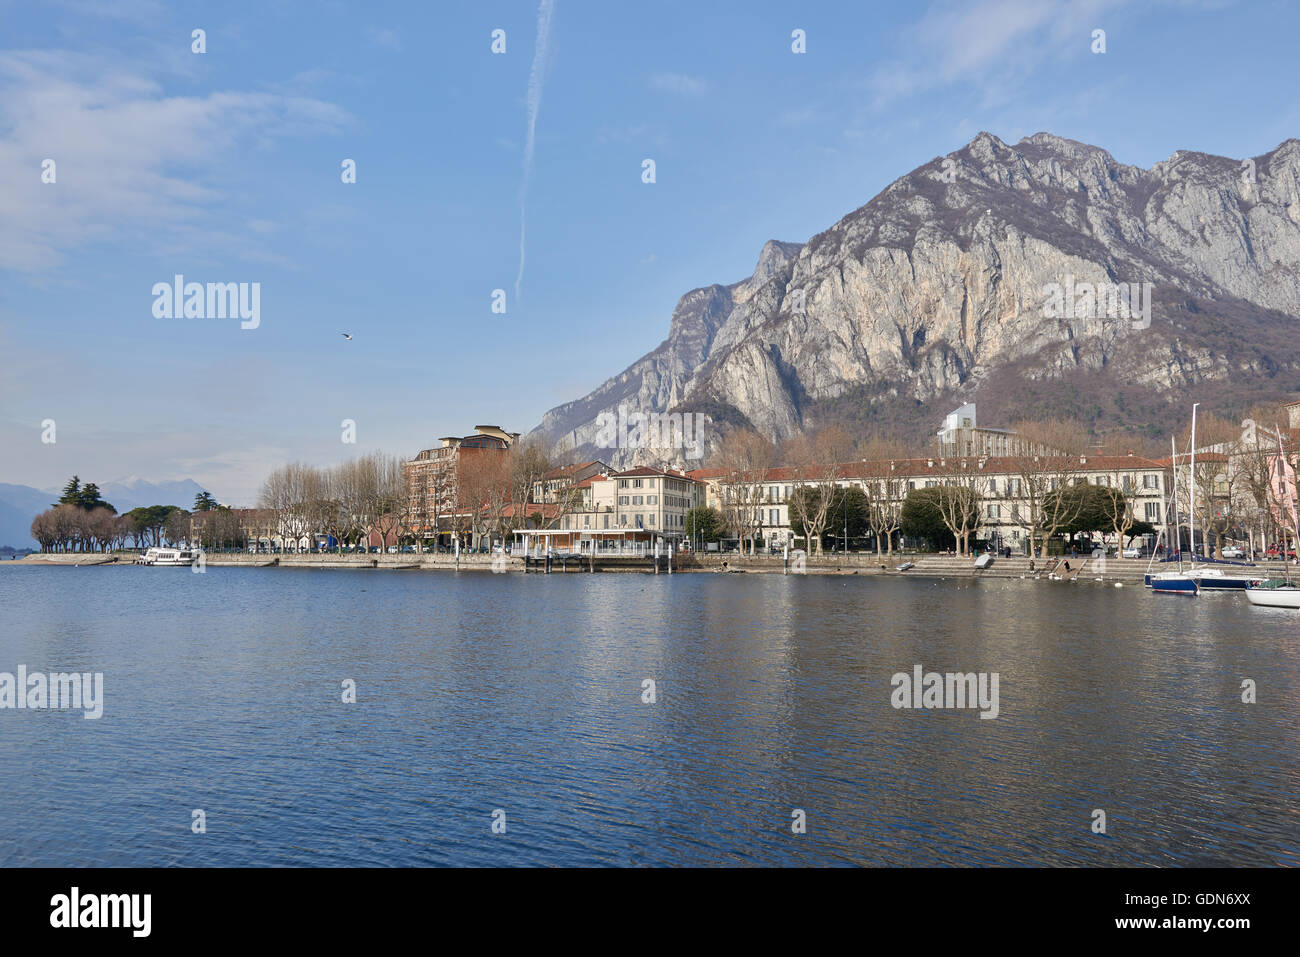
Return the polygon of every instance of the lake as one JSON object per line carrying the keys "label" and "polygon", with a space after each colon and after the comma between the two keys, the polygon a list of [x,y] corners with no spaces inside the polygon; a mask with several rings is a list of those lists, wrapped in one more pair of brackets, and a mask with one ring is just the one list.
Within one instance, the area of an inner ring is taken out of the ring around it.
{"label": "lake", "polygon": [[[1300,865],[1300,615],[1250,606],[1239,596],[1170,597],[1091,583],[832,576],[583,574],[543,575],[359,570],[0,567],[0,670],[103,672],[103,717],[88,721],[77,711],[0,709],[0,755],[6,774],[0,814],[0,864],[11,866],[462,865]],[[930,671],[998,673],[998,717],[968,709],[895,709],[891,677],[920,667]],[[1258,703],[1243,704],[1241,682],[1256,681]],[[791,833],[796,808],[806,816],[806,833]],[[1093,833],[1094,810],[1105,811],[1105,834]],[[343,703],[345,680],[355,681],[356,703]],[[203,810],[206,833],[193,833],[194,810]],[[505,833],[493,833],[494,811],[504,811]]]}

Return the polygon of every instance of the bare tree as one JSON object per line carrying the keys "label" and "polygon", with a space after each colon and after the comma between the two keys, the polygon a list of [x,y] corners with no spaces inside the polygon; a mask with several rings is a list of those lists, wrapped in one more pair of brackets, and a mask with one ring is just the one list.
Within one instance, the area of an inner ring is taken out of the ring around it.
{"label": "bare tree", "polygon": [[814,494],[793,496],[790,503],[792,524],[796,520],[807,529],[810,549],[814,540],[817,544],[817,551],[821,553],[823,546],[822,539],[828,520],[828,515],[837,491],[845,477],[844,463],[852,451],[852,442],[848,434],[838,426],[827,426],[810,437],[801,436],[790,442],[787,451],[799,486],[812,490]]}
{"label": "bare tree", "polygon": [[189,539],[191,535],[190,518],[190,512],[178,508],[168,515],[165,525],[165,532],[167,540],[173,545],[178,545],[183,542],[189,544]]}
{"label": "bare tree", "polygon": [[360,470],[363,501],[362,510],[366,517],[365,528],[369,545],[377,535],[381,549],[390,544],[390,537],[395,541],[404,507],[405,483],[400,459],[396,456],[380,452],[374,452],[359,459],[357,464]]}
{"label": "bare tree", "polygon": [[[509,451],[508,468],[509,501],[513,527],[527,527],[527,506],[532,503],[534,488],[553,467],[540,440],[524,440]],[[556,495],[558,505],[550,519],[557,521],[572,502],[572,490],[569,485],[558,489]],[[544,507],[540,511],[540,527],[547,527],[548,523]],[[502,528],[503,538],[506,529]]]}
{"label": "bare tree", "polygon": [[869,503],[868,523],[876,540],[877,555],[881,555],[883,538],[885,554],[892,555],[893,537],[901,526],[902,509],[907,493],[906,475],[898,466],[908,458],[905,447],[899,442],[873,437],[863,447],[863,456],[866,466],[862,487]]}
{"label": "bare tree", "polygon": [[938,473],[942,489],[935,499],[942,520],[956,541],[959,555],[968,555],[970,538],[979,526],[981,497],[979,489],[985,478],[979,467],[979,460],[965,456],[941,458]]}
{"label": "bare tree", "polygon": [[1028,531],[1031,556],[1037,540],[1042,543],[1040,557],[1047,558],[1048,541],[1060,530],[1066,527],[1077,517],[1082,504],[1082,497],[1062,494],[1078,471],[1089,446],[1087,433],[1076,423],[1060,420],[1024,421],[1014,426],[1022,445],[1022,454],[1015,459],[1020,496],[1029,511],[1024,520]]}
{"label": "bare tree", "polygon": [[739,429],[732,432],[723,440],[719,458],[724,471],[722,504],[725,520],[742,541],[748,539],[751,557],[755,553],[757,532],[762,520],[761,506],[763,487],[771,471],[775,450],[768,440],[752,430]]}

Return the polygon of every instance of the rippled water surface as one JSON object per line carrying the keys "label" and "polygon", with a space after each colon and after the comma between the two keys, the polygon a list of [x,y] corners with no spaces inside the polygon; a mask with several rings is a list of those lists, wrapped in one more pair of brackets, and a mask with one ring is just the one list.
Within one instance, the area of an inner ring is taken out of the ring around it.
{"label": "rippled water surface", "polygon": [[[106,712],[97,722],[69,712],[0,710],[0,865],[692,865],[803,864],[1300,865],[1300,614],[1251,607],[1239,596],[1172,597],[1083,583],[748,575],[557,575],[269,569],[53,568],[0,568],[0,671],[103,671]],[[999,672],[1000,716],[982,721],[976,711],[894,710],[890,677],[919,663],[927,670]],[[1241,703],[1242,679],[1258,682],[1258,704]],[[790,833],[793,808],[807,812],[807,834]],[[355,679],[359,702],[342,704],[340,682]],[[206,811],[207,834],[191,834],[191,810]],[[1090,833],[1093,809],[1107,812],[1107,834]],[[506,834],[491,833],[493,809],[506,811]],[[657,702],[642,703],[643,679],[655,679]]]}

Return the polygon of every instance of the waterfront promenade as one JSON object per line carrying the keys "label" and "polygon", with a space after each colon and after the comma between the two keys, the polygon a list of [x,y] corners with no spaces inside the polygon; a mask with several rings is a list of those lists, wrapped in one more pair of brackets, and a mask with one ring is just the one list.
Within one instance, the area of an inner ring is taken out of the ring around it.
{"label": "waterfront promenade", "polygon": [[[1104,562],[1086,557],[1057,559],[997,558],[989,569],[975,569],[973,558],[938,554],[897,554],[887,557],[864,553],[809,555],[802,573],[809,574],[974,579],[978,578],[1141,583],[1148,566],[1147,559],[1106,558]],[[523,557],[486,555],[465,553],[459,557],[440,553],[381,555],[209,553],[206,558],[207,567],[266,567],[322,569],[441,570],[524,572]],[[673,555],[673,573],[764,574],[800,574],[791,561],[788,565],[781,555],[747,557],[732,554]],[[46,565],[82,567],[133,563],[135,553],[123,552],[106,555],[93,553],[33,554],[18,562],[0,563],[0,567]],[[603,573],[614,571],[650,574],[654,571],[649,557],[627,558],[597,556],[595,571]],[[566,564],[557,559],[553,562],[551,574],[588,573],[588,558],[571,556]],[[914,568],[899,573],[897,566],[906,561],[914,562]],[[544,573],[543,563],[535,560],[529,570]],[[666,560],[660,556],[660,574],[666,573]],[[1261,574],[1270,570],[1261,566]]]}

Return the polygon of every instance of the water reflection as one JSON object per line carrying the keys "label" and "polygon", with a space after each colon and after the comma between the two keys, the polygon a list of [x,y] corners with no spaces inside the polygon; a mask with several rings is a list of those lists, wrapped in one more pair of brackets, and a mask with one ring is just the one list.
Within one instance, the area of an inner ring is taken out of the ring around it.
{"label": "water reflection", "polygon": [[[204,577],[166,569],[19,569],[0,571],[0,666],[104,671],[107,709],[99,722],[52,712],[0,711],[0,755],[10,773],[0,824],[2,864],[634,864],[1300,864],[1296,620],[1220,595],[1188,602],[1086,583],[738,575],[528,575],[210,568]],[[1000,717],[981,721],[977,711],[894,710],[889,677],[919,664],[926,670],[1000,673]],[[191,808],[207,810],[208,834],[189,833]],[[1259,704],[1240,703],[1242,678],[1259,682]],[[790,834],[791,809],[807,811],[808,833]],[[507,834],[490,833],[492,809],[507,810]],[[340,702],[343,679],[357,681],[358,704]],[[1095,808],[1106,810],[1108,834],[1089,832]],[[643,680],[654,679],[656,702],[642,701]]]}

